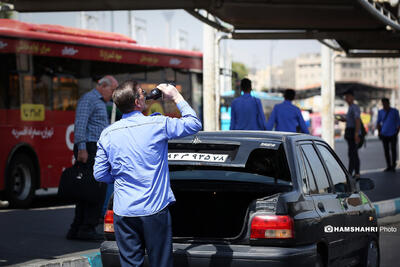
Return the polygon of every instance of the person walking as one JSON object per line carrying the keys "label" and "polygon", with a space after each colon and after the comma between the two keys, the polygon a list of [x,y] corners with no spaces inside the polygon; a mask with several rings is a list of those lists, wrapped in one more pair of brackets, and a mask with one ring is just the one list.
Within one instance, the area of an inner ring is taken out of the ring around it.
{"label": "person walking", "polygon": [[266,121],[261,102],[258,98],[251,96],[252,86],[251,81],[246,78],[241,80],[240,87],[244,94],[232,100],[231,109],[231,113],[230,130],[266,130]]}
{"label": "person walking", "polygon": [[346,122],[345,133],[344,137],[347,142],[348,146],[348,151],[349,165],[348,170],[351,176],[354,174],[355,179],[360,177],[360,161],[358,153],[359,145],[360,141],[361,125],[360,113],[360,109],[358,105],[354,103],[354,94],[352,90],[347,90],[344,94],[345,100],[349,107],[345,118],[341,118],[340,121]]}
{"label": "person walking", "polygon": [[98,142],[98,148],[94,168],[94,176],[97,181],[108,183],[114,183],[114,225],[116,241],[120,252],[120,262],[123,267],[142,266],[146,249],[150,265],[154,267],[173,267],[171,221],[168,206],[176,200],[170,186],[168,163],[168,140],[195,134],[201,129],[202,125],[195,112],[173,85],[161,84],[156,87],[162,91],[164,100],[173,100],[182,114],[182,118],[172,118],[160,115],[154,116],[144,116],[146,92],[134,81],[126,81],[119,86],[113,94],[113,100],[123,114],[122,119],[114,123],[103,131]]}
{"label": "person walking", "polygon": [[299,108],[292,104],[295,97],[295,91],[291,89],[287,89],[284,93],[284,98],[285,100],[281,103],[275,105],[266,126],[267,130],[271,130],[275,127],[275,131],[296,132],[301,132],[309,135],[309,131],[306,125],[303,117]]}
{"label": "person walking", "polygon": [[[117,81],[113,76],[107,75],[100,79],[95,88],[83,95],[79,101],[76,109],[74,133],[74,154],[76,161],[82,163],[84,167],[90,169],[89,173],[93,173],[94,160],[97,148],[96,145],[101,133],[109,124],[106,107],[106,103],[111,100],[112,94],[114,90],[118,85]],[[103,239],[103,235],[96,232],[95,228],[99,221],[100,216],[104,199],[94,199],[90,201],[78,201],[76,204],[74,218],[66,237],[68,239],[90,240],[95,241]],[[97,187],[92,190],[99,190]]]}
{"label": "person walking", "polygon": [[383,144],[387,167],[384,171],[386,172],[390,171],[395,172],[396,163],[397,157],[397,151],[396,151],[398,135],[400,126],[400,122],[399,111],[395,108],[390,108],[390,103],[388,98],[382,98],[381,100],[383,107],[378,113],[378,117],[376,126],[379,132],[379,137]]}

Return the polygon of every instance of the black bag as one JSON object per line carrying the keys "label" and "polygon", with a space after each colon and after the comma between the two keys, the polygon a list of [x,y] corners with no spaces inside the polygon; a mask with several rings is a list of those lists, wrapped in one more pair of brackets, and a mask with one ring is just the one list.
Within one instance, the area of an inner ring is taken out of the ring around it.
{"label": "black bag", "polygon": [[361,148],[365,143],[366,145],[365,141],[366,131],[362,121],[361,120],[360,118],[360,133],[359,138],[360,136],[360,141],[357,145],[358,148]]}
{"label": "black bag", "polygon": [[94,179],[93,175],[93,171],[90,165],[78,162],[76,162],[73,166],[65,169],[62,173],[58,190],[58,196],[63,199],[67,200],[76,201],[81,201],[96,202],[103,201],[107,187],[106,184],[98,182]]}

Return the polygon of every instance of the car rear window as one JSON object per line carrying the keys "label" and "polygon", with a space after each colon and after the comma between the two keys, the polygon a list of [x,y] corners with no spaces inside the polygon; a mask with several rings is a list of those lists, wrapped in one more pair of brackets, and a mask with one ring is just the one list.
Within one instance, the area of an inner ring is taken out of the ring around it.
{"label": "car rear window", "polygon": [[213,166],[207,166],[196,163],[191,164],[190,162],[184,165],[170,165],[170,174],[171,180],[206,180],[229,181],[245,182],[264,183],[269,184],[276,183],[288,185],[292,183],[289,169],[283,147],[282,145],[278,150],[260,148],[254,149],[249,155],[245,167]]}

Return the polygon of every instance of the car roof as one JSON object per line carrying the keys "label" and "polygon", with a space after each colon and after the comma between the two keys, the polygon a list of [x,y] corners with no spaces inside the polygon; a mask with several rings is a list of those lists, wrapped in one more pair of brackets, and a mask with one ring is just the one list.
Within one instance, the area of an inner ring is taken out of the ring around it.
{"label": "car roof", "polygon": [[194,142],[197,136],[198,140],[196,141],[205,141],[205,142],[213,140],[237,141],[241,143],[258,141],[261,139],[279,141],[283,142],[287,137],[291,137],[297,139],[316,139],[320,140],[320,138],[305,134],[299,133],[288,132],[272,131],[254,131],[234,130],[229,131],[201,131],[194,135],[191,135],[183,138],[175,139],[168,141],[171,143],[188,142]]}

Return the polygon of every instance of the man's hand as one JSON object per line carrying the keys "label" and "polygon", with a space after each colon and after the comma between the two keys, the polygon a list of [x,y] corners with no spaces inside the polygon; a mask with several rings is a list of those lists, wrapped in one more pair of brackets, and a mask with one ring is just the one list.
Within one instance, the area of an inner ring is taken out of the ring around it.
{"label": "man's hand", "polygon": [[87,150],[78,150],[78,154],[77,159],[78,162],[86,163],[88,159],[88,154]]}
{"label": "man's hand", "polygon": [[346,118],[344,116],[340,115],[335,115],[335,119],[338,121],[342,122],[346,122]]}
{"label": "man's hand", "polygon": [[184,100],[182,96],[177,89],[173,85],[164,83],[157,86],[157,88],[161,90],[163,94],[164,99],[174,101],[176,104],[183,100]]}

